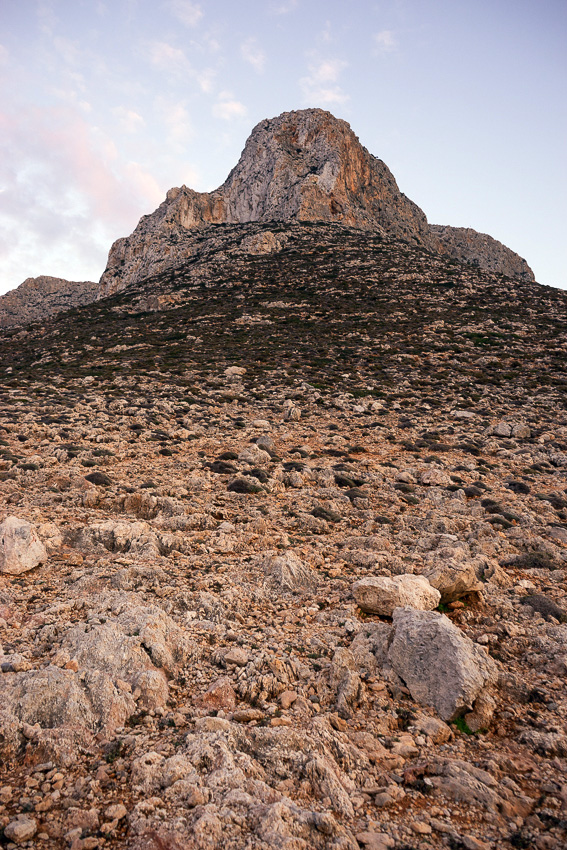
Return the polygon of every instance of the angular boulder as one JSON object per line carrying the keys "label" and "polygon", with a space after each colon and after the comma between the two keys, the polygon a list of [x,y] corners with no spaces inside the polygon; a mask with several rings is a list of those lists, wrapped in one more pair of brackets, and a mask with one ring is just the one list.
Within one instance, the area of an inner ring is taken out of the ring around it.
{"label": "angular boulder", "polygon": [[426,577],[430,584],[440,592],[442,604],[458,600],[470,593],[479,593],[482,589],[482,583],[478,580],[473,563],[469,562],[444,561],[436,564],[425,573]]}
{"label": "angular boulder", "polygon": [[437,607],[441,598],[441,593],[422,575],[405,574],[392,577],[379,576],[363,578],[355,582],[352,589],[355,600],[362,611],[392,618],[395,609],[400,607],[407,606],[417,609],[429,611]]}
{"label": "angular boulder", "polygon": [[393,636],[388,653],[388,659],[394,671],[405,683],[414,699],[422,704],[432,706],[443,720],[450,722],[473,708],[475,701],[488,685],[495,683],[498,670],[496,662],[485,653],[484,649],[464,635],[446,616],[434,611],[420,611],[407,607],[396,609],[393,616]]}
{"label": "angular boulder", "polygon": [[430,468],[421,471],[418,480],[421,485],[446,487],[451,484],[451,480],[448,474],[443,470],[435,468]]}
{"label": "angular boulder", "polygon": [[314,588],[317,584],[317,577],[313,570],[300,559],[290,550],[281,555],[267,556],[264,560],[263,566],[267,581],[272,586],[285,591],[304,588]]}
{"label": "angular boulder", "polygon": [[10,515],[0,525],[0,573],[11,575],[19,575],[32,569],[47,560],[47,553],[44,545],[39,538],[33,525],[26,521]]}

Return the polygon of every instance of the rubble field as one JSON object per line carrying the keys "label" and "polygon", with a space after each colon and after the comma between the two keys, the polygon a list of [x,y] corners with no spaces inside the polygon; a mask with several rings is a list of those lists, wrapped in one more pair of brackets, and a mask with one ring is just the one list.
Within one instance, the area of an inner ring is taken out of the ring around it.
{"label": "rubble field", "polygon": [[0,822],[3,847],[154,850],[338,850],[412,848],[561,850],[567,842],[567,528],[566,293],[458,263],[390,238],[330,224],[273,223],[206,227],[189,260],[105,300],[24,327],[0,330]]}

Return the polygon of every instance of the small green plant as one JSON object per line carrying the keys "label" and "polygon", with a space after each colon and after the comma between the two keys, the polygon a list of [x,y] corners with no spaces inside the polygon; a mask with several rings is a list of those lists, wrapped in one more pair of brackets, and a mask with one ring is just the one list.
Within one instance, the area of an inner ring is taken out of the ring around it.
{"label": "small green plant", "polygon": [[470,728],[463,717],[458,717],[454,722],[454,726],[462,733],[468,735],[472,735],[475,733]]}

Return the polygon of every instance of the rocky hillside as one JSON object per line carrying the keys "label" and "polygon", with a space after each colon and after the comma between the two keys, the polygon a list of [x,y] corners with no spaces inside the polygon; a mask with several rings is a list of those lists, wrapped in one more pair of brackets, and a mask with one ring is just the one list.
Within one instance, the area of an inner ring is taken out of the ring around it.
{"label": "rocky hillside", "polygon": [[[116,293],[130,284],[178,265],[192,255],[203,228],[217,224],[280,221],[318,221],[333,222],[403,239],[408,243],[520,279],[533,280],[533,274],[525,261],[490,237],[469,230],[447,227],[430,227],[423,211],[400,191],[392,174],[383,162],[370,154],[361,144],[347,123],[320,109],[310,109],[283,114],[273,120],[264,120],[254,128],[237,165],[220,188],[212,193],[198,193],[184,186],[169,190],[166,199],[153,214],[143,217],[133,234],[114,243],[109,254],[107,267],[100,281],[99,298]],[[188,243],[187,234],[194,235],[194,244]]]}
{"label": "rocky hillside", "polygon": [[6,327],[16,325],[25,325],[31,322],[39,320],[74,307],[90,303],[96,298],[98,287],[97,283],[89,281],[78,282],[47,276],[40,276],[36,278],[28,278],[16,289],[11,291],[0,297],[0,327]]}
{"label": "rocky hillside", "polygon": [[109,298],[22,329],[4,329],[0,334],[0,822],[7,847],[139,850],[308,850],[514,850],[562,850],[567,844],[567,413],[565,409],[567,294],[454,261],[408,242],[336,223],[251,223],[208,226],[187,261]]}

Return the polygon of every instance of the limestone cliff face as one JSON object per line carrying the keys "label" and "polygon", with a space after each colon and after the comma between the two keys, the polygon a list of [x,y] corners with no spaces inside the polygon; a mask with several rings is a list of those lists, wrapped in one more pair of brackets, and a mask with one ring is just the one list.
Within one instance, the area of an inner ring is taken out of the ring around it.
{"label": "limestone cliff face", "polygon": [[40,320],[56,313],[93,302],[96,298],[99,284],[90,281],[76,282],[48,276],[40,276],[36,278],[28,278],[16,289],[11,291],[0,297],[0,327],[7,327],[17,325],[24,325],[34,321]]}
{"label": "limestone cliff face", "polygon": [[[388,167],[364,148],[347,123],[320,109],[310,109],[282,114],[276,118],[260,122],[251,133],[238,163],[220,188],[210,193],[198,193],[184,186],[170,190],[165,200],[153,214],[143,217],[131,236],[116,241],[110,251],[107,267],[100,281],[99,297],[110,295],[135,282],[174,266],[191,256],[192,249],[186,235],[213,224],[279,221],[328,221],[385,234],[466,261],[479,261],[482,266],[514,276],[520,267],[522,274],[532,274],[527,266],[519,266],[513,253],[493,252],[491,243],[462,238],[451,228],[431,228],[422,210],[402,193]],[[488,253],[485,262],[483,249]]]}

